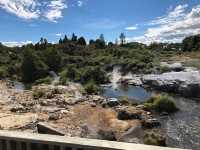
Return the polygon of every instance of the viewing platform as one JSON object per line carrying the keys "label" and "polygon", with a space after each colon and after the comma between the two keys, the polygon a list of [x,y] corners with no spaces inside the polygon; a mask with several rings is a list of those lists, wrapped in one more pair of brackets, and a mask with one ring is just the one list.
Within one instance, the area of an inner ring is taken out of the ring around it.
{"label": "viewing platform", "polygon": [[0,150],[182,150],[184,149],[173,148],[161,147],[153,146],[138,144],[128,143],[116,142],[100,140],[91,139],[68,137],[43,134],[36,134],[20,132],[4,131],[0,131]]}

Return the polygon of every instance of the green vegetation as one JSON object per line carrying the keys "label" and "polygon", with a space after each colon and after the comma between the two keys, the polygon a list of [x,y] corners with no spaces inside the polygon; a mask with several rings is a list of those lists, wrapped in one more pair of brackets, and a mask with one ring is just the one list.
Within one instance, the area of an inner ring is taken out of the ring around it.
{"label": "green vegetation", "polygon": [[34,99],[38,99],[44,96],[46,94],[42,91],[34,91],[33,94]]}
{"label": "green vegetation", "polygon": [[39,57],[34,50],[30,49],[28,49],[23,52],[23,58],[21,67],[22,73],[22,81],[27,82],[25,83],[30,83],[38,79],[43,78],[48,75],[48,67]]}
{"label": "green vegetation", "polygon": [[[35,44],[30,44],[19,47],[10,48],[0,44],[0,78],[13,78],[27,83],[42,82],[47,83],[50,81],[49,72],[53,71],[61,75],[60,83],[64,84],[68,81],[72,81],[79,82],[86,85],[91,79],[97,85],[109,82],[107,74],[116,65],[121,66],[121,70],[124,74],[128,72],[139,73],[150,73],[155,71],[155,67],[159,69],[159,64],[160,60],[164,60],[179,54],[181,49],[185,51],[197,51],[199,48],[199,35],[187,38],[181,43],[170,44],[168,43],[153,43],[147,47],[147,45],[135,42],[130,43],[126,43],[125,38],[126,40],[125,34],[122,33],[119,37],[119,41],[116,43],[109,42],[107,43],[103,34],[96,40],[92,39],[87,43],[84,37],[78,37],[73,33],[71,38],[65,36],[59,40],[58,44],[51,44],[45,38],[41,38],[39,42]],[[165,68],[160,68],[161,72],[165,71]]]}
{"label": "green vegetation", "polygon": [[177,111],[178,109],[175,104],[173,98],[172,98],[167,95],[161,95],[159,96],[154,97],[150,98],[147,102],[145,102],[144,106],[145,104],[146,109],[150,110],[154,110],[158,112],[162,112],[173,113]]}
{"label": "green vegetation", "polygon": [[92,81],[89,81],[88,83],[84,85],[84,91],[88,94],[98,94],[99,90],[98,86]]}
{"label": "green vegetation", "polygon": [[150,132],[146,132],[144,138],[144,143],[148,145],[162,146],[166,146],[165,138],[164,137],[160,135],[158,131],[152,131]]}
{"label": "green vegetation", "polygon": [[48,76],[47,77],[39,79],[35,81],[35,84],[50,84],[52,81],[53,80],[52,77]]}
{"label": "green vegetation", "polygon": [[184,39],[183,42],[183,51],[199,51],[200,49],[200,35],[194,35],[196,36],[191,36]]}

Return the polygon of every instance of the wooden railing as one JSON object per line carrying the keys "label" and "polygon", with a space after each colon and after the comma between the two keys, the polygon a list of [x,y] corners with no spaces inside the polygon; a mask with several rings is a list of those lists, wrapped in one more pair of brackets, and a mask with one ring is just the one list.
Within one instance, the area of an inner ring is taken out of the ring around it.
{"label": "wooden railing", "polygon": [[74,138],[62,136],[49,135],[39,134],[26,133],[20,132],[4,131],[0,131],[0,150],[182,150],[180,149],[168,148],[162,147],[150,146],[138,144],[125,143],[119,142],[115,142],[99,140],[88,139],[78,138]]}

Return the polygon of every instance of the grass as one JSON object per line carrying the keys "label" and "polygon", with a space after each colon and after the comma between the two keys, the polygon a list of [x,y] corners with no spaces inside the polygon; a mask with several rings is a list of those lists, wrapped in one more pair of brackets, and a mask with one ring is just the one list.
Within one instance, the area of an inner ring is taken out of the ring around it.
{"label": "grass", "polygon": [[169,95],[161,95],[159,96],[150,98],[146,103],[145,101],[145,105],[144,103],[146,109],[149,110],[155,110],[157,112],[162,112],[173,113],[177,111],[178,109],[175,104],[174,101],[174,99],[173,98],[168,96]]}

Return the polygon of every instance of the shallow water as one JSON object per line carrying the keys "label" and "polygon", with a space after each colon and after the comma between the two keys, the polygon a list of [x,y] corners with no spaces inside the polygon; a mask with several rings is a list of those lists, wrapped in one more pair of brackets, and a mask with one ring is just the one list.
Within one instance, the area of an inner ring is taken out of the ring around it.
{"label": "shallow water", "polygon": [[148,91],[145,89],[141,87],[135,86],[120,86],[120,84],[117,88],[109,87],[104,87],[103,90],[103,96],[111,98],[115,98],[126,97],[137,102],[143,102],[150,98],[152,94],[150,91]]}
{"label": "shallow water", "polygon": [[161,119],[164,131],[166,132],[167,138],[167,145],[170,147],[186,148],[196,150],[200,150],[200,105],[200,101],[196,100],[188,99],[176,96],[175,97],[175,102],[180,111],[166,118]]}

